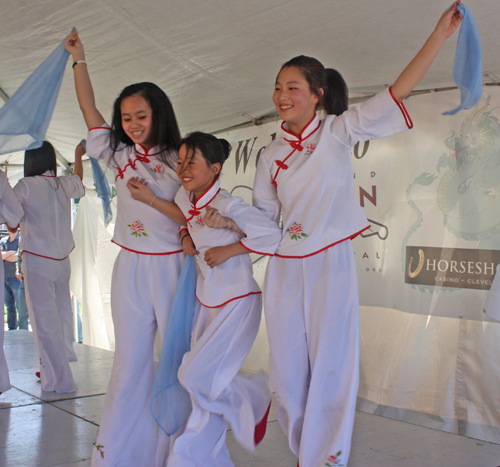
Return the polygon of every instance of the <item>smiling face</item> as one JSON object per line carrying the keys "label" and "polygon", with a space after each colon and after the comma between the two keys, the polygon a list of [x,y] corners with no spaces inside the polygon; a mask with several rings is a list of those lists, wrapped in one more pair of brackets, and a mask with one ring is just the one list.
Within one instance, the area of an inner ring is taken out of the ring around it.
{"label": "smiling face", "polygon": [[153,145],[150,142],[153,122],[152,115],[152,109],[144,98],[138,95],[134,95],[125,98],[121,103],[121,119],[123,130],[134,143],[143,145],[146,149]]}
{"label": "smiling face", "polygon": [[273,101],[282,120],[288,122],[290,131],[298,135],[311,120],[314,116],[317,104],[319,100],[318,96],[311,91],[309,84],[298,68],[292,66],[281,69],[275,84],[275,90],[273,96]]}
{"label": "smiling face", "polygon": [[196,202],[208,189],[213,184],[221,169],[221,165],[217,163],[209,165],[201,153],[199,149],[195,150],[194,154],[183,144],[179,150],[179,156],[177,164],[177,174],[184,188],[188,191],[192,191]]}

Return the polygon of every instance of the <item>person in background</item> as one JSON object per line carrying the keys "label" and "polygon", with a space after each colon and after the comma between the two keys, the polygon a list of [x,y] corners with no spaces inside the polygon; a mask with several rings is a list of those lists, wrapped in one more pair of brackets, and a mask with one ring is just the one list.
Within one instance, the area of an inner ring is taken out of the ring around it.
{"label": "person in background", "polygon": [[0,241],[0,246],[4,270],[4,300],[7,311],[8,330],[14,330],[18,328],[27,330],[28,326],[28,315],[26,305],[22,306],[19,297],[19,290],[21,282],[16,275],[16,271],[17,253],[20,236],[19,228],[17,226],[13,228],[7,226],[8,236],[3,237]]}
{"label": "person in background", "polygon": [[16,278],[20,281],[18,292],[18,299],[19,321],[19,329],[24,329],[29,331],[29,316],[26,303],[25,288],[24,276],[22,270],[22,249],[18,247],[17,255],[16,270],[15,274]]}
{"label": "person in background", "polygon": [[76,387],[69,363],[78,360],[73,347],[73,318],[69,286],[70,274],[70,264],[69,255],[74,247],[74,243],[71,230],[71,199],[84,197],[82,156],[86,153],[80,143],[75,150],[74,176],[57,176],[57,166],[55,148],[48,142],[44,140],[42,147],[25,151],[24,176],[13,189],[24,211],[20,224],[21,232],[21,246],[23,253],[23,269],[26,282],[26,299],[35,340],[40,356],[40,375],[42,390],[63,393],[75,392]]}

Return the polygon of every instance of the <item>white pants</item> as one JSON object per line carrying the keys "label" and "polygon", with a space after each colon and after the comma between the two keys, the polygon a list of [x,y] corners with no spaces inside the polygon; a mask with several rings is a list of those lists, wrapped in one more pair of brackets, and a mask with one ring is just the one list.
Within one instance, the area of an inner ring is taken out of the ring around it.
{"label": "white pants", "polygon": [[290,449],[299,459],[300,467],[317,467],[325,465],[330,455],[335,455],[341,450],[340,464],[347,465],[350,449],[359,379],[359,309],[355,261],[351,241],[345,241],[311,257],[298,259],[271,258],[266,271],[264,305],[270,348],[269,368],[271,381],[270,386],[276,400],[278,420],[284,432],[288,437]]}
{"label": "white pants", "polygon": [[148,255],[133,253],[122,248],[115,262],[112,277],[111,300],[115,337],[115,350],[113,368],[105,398],[100,427],[95,447],[92,454],[92,467],[154,467],[157,445],[157,426],[150,410],[155,372],[154,361],[154,342],[158,328],[162,341],[166,327],[169,311],[184,258],[182,253],[170,255]]}
{"label": "white pants", "polygon": [[42,389],[46,391],[54,391],[63,393],[76,391],[76,387],[69,363],[77,360],[73,347],[73,317],[69,285],[70,275],[70,262],[69,258],[59,261],[44,258],[24,252],[23,257],[23,270],[25,281],[26,302],[41,362],[40,368]]}
{"label": "white pants", "polygon": [[193,409],[184,431],[175,441],[166,465],[170,467],[233,467],[225,442],[227,423],[231,425],[235,439],[247,450],[255,452],[255,427],[262,420],[270,402],[270,396],[266,374],[259,374],[249,378],[237,375],[254,342],[260,325],[262,300],[260,294],[232,301],[223,307],[215,308],[207,308],[200,305],[196,315],[192,338],[191,350],[185,354],[179,372],[179,380],[191,395]]}
{"label": "white pants", "polygon": [[[7,363],[4,351],[4,323],[3,318],[1,322],[0,339],[0,392],[4,392],[10,389],[11,387]],[[0,303],[3,305],[4,303],[4,288],[0,286]],[[3,264],[1,269],[0,267],[0,284],[4,284],[4,275]]]}

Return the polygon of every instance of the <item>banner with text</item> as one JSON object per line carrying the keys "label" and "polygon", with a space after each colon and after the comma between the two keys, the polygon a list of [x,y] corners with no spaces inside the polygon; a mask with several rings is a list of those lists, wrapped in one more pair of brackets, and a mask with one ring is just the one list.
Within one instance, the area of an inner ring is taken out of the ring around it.
{"label": "banner with text", "polygon": [[[452,116],[443,116],[442,112],[454,106],[459,99],[457,91],[439,92],[412,97],[405,103],[414,123],[414,129],[392,137],[358,144],[353,149],[354,185],[371,228],[354,240],[359,283],[361,305],[388,308],[418,314],[479,320],[490,320],[483,311],[483,305],[500,259],[500,88],[485,87],[481,101],[475,108]],[[280,121],[219,134],[231,143],[233,152],[223,168],[222,187],[251,203],[251,195],[257,162],[266,145],[281,134]],[[261,284],[265,268],[265,260],[255,256],[255,275]]]}

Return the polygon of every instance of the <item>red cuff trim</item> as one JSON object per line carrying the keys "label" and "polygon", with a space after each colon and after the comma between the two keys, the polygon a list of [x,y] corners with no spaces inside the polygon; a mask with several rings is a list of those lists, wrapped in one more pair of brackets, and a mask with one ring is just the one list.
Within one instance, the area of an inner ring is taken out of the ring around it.
{"label": "red cuff trim", "polygon": [[198,297],[196,297],[198,301],[199,301],[201,305],[207,308],[213,309],[214,308],[218,308],[224,306],[232,301],[240,299],[247,297],[251,295],[262,294],[261,290],[257,292],[251,292],[247,294],[241,296],[235,297],[219,305],[213,306],[204,305]]}
{"label": "red cuff trim", "polygon": [[392,87],[390,87],[389,90],[391,96],[396,104],[397,104],[401,111],[405,120],[406,126],[407,124],[408,129],[412,129],[413,127],[413,123],[409,114],[406,108],[403,103],[404,102],[398,102],[394,96],[392,92]]}
{"label": "red cuff trim", "polygon": [[92,128],[91,128],[87,131],[90,131],[98,129],[102,129],[111,130],[111,128],[109,127],[94,127]]}
{"label": "red cuff trim", "polygon": [[155,253],[138,251],[125,247],[124,246],[119,244],[115,241],[111,239],[111,242],[128,251],[139,254],[146,255],[160,256],[161,255],[169,255],[174,254],[181,253],[184,251],[182,250],[183,249],[170,252]]}
{"label": "red cuff trim", "polygon": [[269,256],[273,256],[273,254],[260,252],[256,251],[253,250],[249,248],[244,244],[243,245],[242,241],[239,241],[239,244],[245,248],[247,250],[252,253],[255,253],[261,255]]}
{"label": "red cuff trim", "polygon": [[187,227],[182,227],[180,231],[179,232],[180,237],[185,229],[186,230],[189,232]]}
{"label": "red cuff trim", "polygon": [[313,253],[302,256],[290,256],[275,254],[275,256],[282,258],[299,259],[309,257],[317,254],[338,244],[348,240],[352,240],[363,232],[371,227],[369,224],[368,226],[350,236],[331,244]]}

